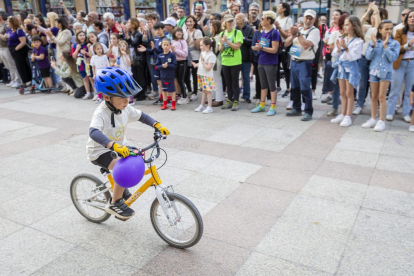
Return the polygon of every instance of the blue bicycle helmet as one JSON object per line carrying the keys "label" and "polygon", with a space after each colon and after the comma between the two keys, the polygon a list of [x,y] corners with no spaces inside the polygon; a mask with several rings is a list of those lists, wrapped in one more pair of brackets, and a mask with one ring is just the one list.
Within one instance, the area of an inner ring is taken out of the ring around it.
{"label": "blue bicycle helmet", "polygon": [[95,82],[94,87],[96,92],[101,92],[106,95],[112,97],[117,97],[126,98],[138,94],[142,89],[136,81],[132,77],[129,73],[124,70],[117,67],[107,67],[105,68],[99,69],[96,73],[94,81]]}

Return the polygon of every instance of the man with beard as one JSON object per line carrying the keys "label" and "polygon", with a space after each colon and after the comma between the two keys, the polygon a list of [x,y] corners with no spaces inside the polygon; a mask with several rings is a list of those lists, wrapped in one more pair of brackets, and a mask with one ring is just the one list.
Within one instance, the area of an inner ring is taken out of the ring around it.
{"label": "man with beard", "polygon": [[249,21],[248,21],[250,26],[254,29],[254,31],[258,30],[260,24],[260,20],[258,20],[259,8],[259,4],[254,2],[249,6],[249,12],[248,17]]}
{"label": "man with beard", "polygon": [[204,14],[203,6],[199,5],[198,4],[195,8],[195,16],[197,20],[197,24],[202,28],[205,26],[208,26],[208,19]]}

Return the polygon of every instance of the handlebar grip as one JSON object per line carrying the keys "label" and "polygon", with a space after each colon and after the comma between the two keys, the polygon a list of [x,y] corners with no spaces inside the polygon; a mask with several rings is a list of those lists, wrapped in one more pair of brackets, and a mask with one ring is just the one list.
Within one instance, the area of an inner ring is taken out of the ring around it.
{"label": "handlebar grip", "polygon": [[110,155],[112,159],[117,159],[118,158],[118,154],[114,151],[111,151]]}

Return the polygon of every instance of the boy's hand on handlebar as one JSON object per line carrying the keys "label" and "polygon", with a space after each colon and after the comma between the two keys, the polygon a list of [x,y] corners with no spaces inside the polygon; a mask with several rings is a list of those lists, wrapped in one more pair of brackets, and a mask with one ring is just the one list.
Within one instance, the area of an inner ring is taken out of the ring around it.
{"label": "boy's hand on handlebar", "polygon": [[116,152],[122,155],[124,158],[129,156],[130,152],[129,148],[125,146],[122,146],[116,143],[115,143],[112,145],[112,149]]}
{"label": "boy's hand on handlebar", "polygon": [[163,126],[162,126],[159,122],[155,124],[154,127],[160,131],[163,135],[169,135],[170,133],[167,128]]}

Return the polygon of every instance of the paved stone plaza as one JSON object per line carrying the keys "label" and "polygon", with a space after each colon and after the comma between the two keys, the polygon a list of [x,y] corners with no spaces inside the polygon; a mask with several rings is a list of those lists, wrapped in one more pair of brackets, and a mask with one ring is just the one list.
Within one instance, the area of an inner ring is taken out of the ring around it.
{"label": "paved stone plaza", "polygon": [[[101,224],[88,223],[75,209],[70,199],[69,186],[74,176],[82,172],[91,173],[104,180],[98,169],[87,160],[85,147],[90,119],[96,107],[92,101],[77,100],[65,94],[29,94],[22,96],[2,85],[0,89],[0,275],[234,275],[238,276],[277,275],[414,275],[414,134],[408,132],[408,125],[402,121],[400,114],[381,134],[360,127],[368,118],[369,106],[364,114],[354,118],[354,125],[348,129],[331,124],[325,114],[329,107],[315,100],[314,120],[307,122],[285,116],[286,99],[279,99],[277,116],[249,113],[254,105],[242,103],[240,112],[215,109],[215,113],[207,115],[193,112],[200,102],[178,107],[177,111],[162,111],[149,100],[136,105],[170,129],[171,135],[161,144],[168,153],[168,162],[159,172],[166,185],[174,185],[176,191],[191,199],[201,212],[204,220],[204,236],[195,247],[185,250],[178,250],[170,247],[157,236],[149,219],[149,207],[155,196],[151,189],[133,205],[137,215],[126,223],[112,218]],[[133,145],[144,146],[152,141],[152,130],[139,122],[128,125],[127,136]]]}

